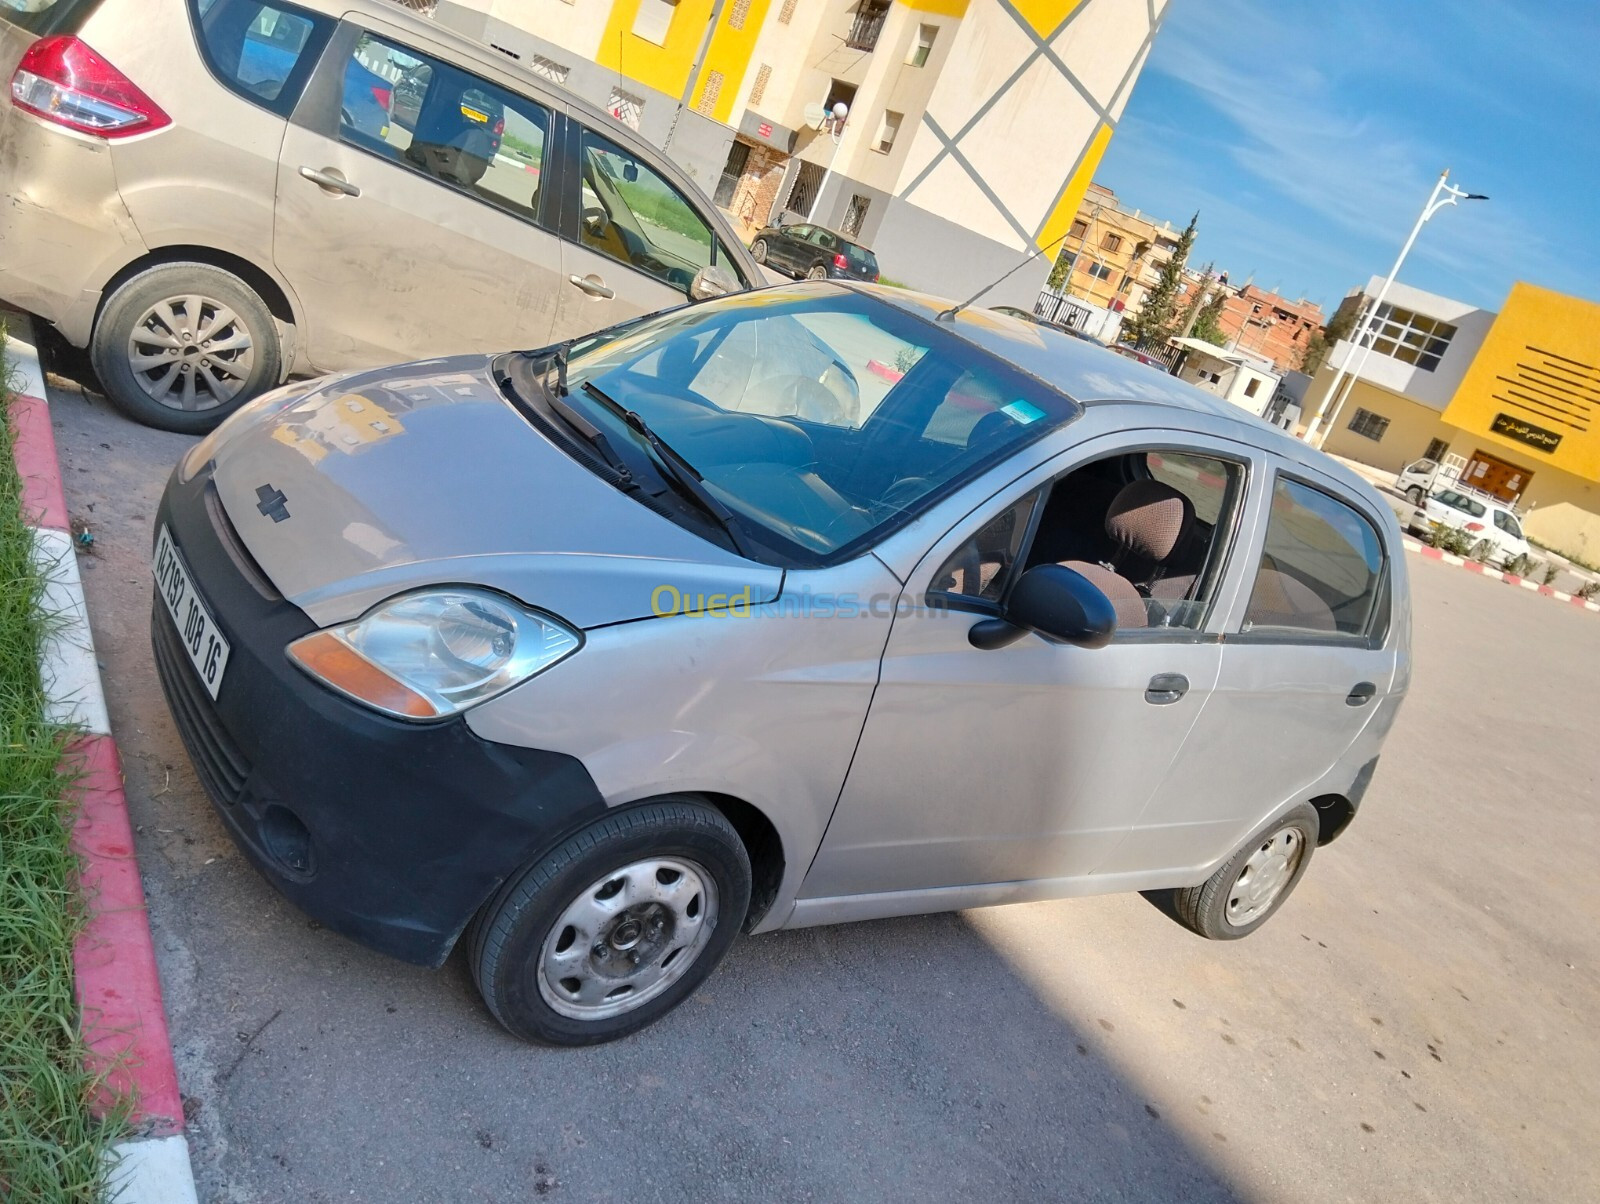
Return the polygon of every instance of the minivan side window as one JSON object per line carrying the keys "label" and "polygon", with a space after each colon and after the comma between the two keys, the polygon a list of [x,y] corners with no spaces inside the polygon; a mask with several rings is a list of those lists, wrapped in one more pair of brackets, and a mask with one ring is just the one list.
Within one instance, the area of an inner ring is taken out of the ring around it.
{"label": "minivan side window", "polygon": [[1274,485],[1263,553],[1244,620],[1243,631],[1365,637],[1369,633],[1383,592],[1384,556],[1382,541],[1370,522],[1346,504],[1317,489],[1280,476]]}
{"label": "minivan side window", "polygon": [[452,65],[368,34],[361,37],[344,69],[341,93],[340,135],[343,140],[520,217],[537,221],[551,116],[544,107]]}
{"label": "minivan side window", "polygon": [[332,20],[292,5],[258,0],[189,0],[201,54],[217,79],[226,87],[255,104],[285,117],[292,109],[333,27]]}
{"label": "minivan side window", "polygon": [[709,223],[679,190],[630,153],[587,128],[581,128],[581,213],[580,240],[585,247],[686,291],[698,270],[718,262],[738,274],[731,257],[718,241]]}

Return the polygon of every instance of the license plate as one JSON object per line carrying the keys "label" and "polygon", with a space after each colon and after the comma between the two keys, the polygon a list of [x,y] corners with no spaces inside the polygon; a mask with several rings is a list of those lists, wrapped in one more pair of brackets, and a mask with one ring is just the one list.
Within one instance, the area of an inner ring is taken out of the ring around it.
{"label": "license plate", "polygon": [[157,591],[169,611],[191,662],[213,700],[217,698],[229,658],[230,648],[208,607],[193,584],[193,579],[167,528],[163,525],[159,531],[153,566]]}

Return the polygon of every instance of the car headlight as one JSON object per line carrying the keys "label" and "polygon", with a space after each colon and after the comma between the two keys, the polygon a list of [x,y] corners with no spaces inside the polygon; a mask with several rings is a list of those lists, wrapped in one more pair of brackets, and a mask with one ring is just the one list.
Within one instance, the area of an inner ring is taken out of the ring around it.
{"label": "car headlight", "polygon": [[287,648],[290,658],[310,676],[354,700],[388,715],[408,720],[431,720],[449,717],[501,693],[558,663],[581,647],[582,635],[560,622],[490,592],[465,587],[427,590],[390,599],[358,620],[301,638]]}
{"label": "car headlight", "polygon": [[244,405],[188,451],[179,462],[177,475],[180,484],[187,484],[213,460],[222,442],[241,430],[262,420],[273,416],[312,393],[327,386],[334,378],[326,377],[291,383],[265,393]]}

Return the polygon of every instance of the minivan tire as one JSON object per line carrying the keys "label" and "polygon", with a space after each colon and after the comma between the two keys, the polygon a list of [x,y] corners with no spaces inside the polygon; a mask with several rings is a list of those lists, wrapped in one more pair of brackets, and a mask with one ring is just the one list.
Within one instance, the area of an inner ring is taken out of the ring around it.
{"label": "minivan tire", "polygon": [[[127,280],[107,299],[97,320],[89,347],[92,364],[109,399],[129,417],[151,427],[183,434],[206,434],[247,401],[279,383],[282,375],[282,350],[277,325],[266,304],[245,282],[230,272],[202,263],[180,261],[151,268]],[[149,335],[145,353],[153,356],[171,350],[180,375],[169,381],[159,367],[141,373],[134,363],[136,331]],[[205,408],[182,409],[183,377],[200,382],[193,395]],[[231,390],[213,402],[212,379]],[[171,390],[167,401],[159,400],[152,390],[163,383]],[[198,302],[200,313],[190,315],[187,310]],[[165,318],[157,314],[163,305],[170,307]]]}
{"label": "minivan tire", "polygon": [[[1309,803],[1302,803],[1260,831],[1202,884],[1173,892],[1172,907],[1180,922],[1208,940],[1235,940],[1248,935],[1264,925],[1295,889],[1309,865],[1321,829],[1316,809]],[[1244,876],[1247,866],[1277,875],[1272,882],[1272,894],[1258,910],[1251,907],[1249,880]],[[1278,858],[1292,852],[1292,862],[1280,864]],[[1255,866],[1251,866],[1252,858],[1259,858]]]}
{"label": "minivan tire", "polygon": [[[509,1032],[525,1040],[555,1045],[581,1046],[613,1041],[650,1025],[681,1003],[712,973],[741,929],[750,903],[752,877],[748,854],[738,834],[719,811],[691,797],[675,796],[615,812],[585,828],[507,882],[481,910],[468,936],[469,968],[489,1010]],[[619,895],[637,900],[622,908],[603,909]],[[661,902],[653,882],[678,893]],[[629,1003],[626,995],[641,989],[641,1002]],[[675,959],[687,954],[690,960],[674,971]]]}

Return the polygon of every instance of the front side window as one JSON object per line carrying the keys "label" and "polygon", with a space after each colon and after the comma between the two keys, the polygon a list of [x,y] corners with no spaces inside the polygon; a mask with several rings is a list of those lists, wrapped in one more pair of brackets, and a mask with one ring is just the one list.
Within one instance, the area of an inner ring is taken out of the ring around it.
{"label": "front side window", "polygon": [[780,562],[829,563],[866,546],[986,468],[1079,415],[1077,404],[935,325],[876,299],[843,288],[826,290],[774,289],[710,301],[641,320],[614,336],[600,336],[573,349],[568,366],[569,397],[617,450],[635,457],[629,469],[648,480],[654,473],[638,439],[595,392],[636,413],[701,475],[705,485]]}
{"label": "front side window", "polygon": [[1274,485],[1264,548],[1244,620],[1243,632],[1365,637],[1374,623],[1383,580],[1384,554],[1380,537],[1370,522],[1346,504],[1317,489],[1280,476]]}
{"label": "front side window", "polygon": [[580,240],[585,247],[634,268],[661,281],[686,290],[699,270],[716,262],[738,273],[733,259],[719,241],[708,219],[672,184],[628,152],[585,127],[581,135],[582,198]]}
{"label": "front side window", "polygon": [[543,107],[454,66],[371,35],[363,35],[345,66],[341,93],[340,138],[518,216],[536,220],[550,115]]}
{"label": "front side window", "polygon": [[227,88],[272,111],[287,116],[333,27],[330,19],[290,5],[249,0],[191,0],[200,48],[209,68]]}
{"label": "front side window", "polygon": [[936,601],[973,600],[997,605],[1012,576],[1012,570],[1017,563],[1032,513],[1041,495],[1036,491],[1007,508],[988,522],[949,556],[930,581],[928,591]]}

